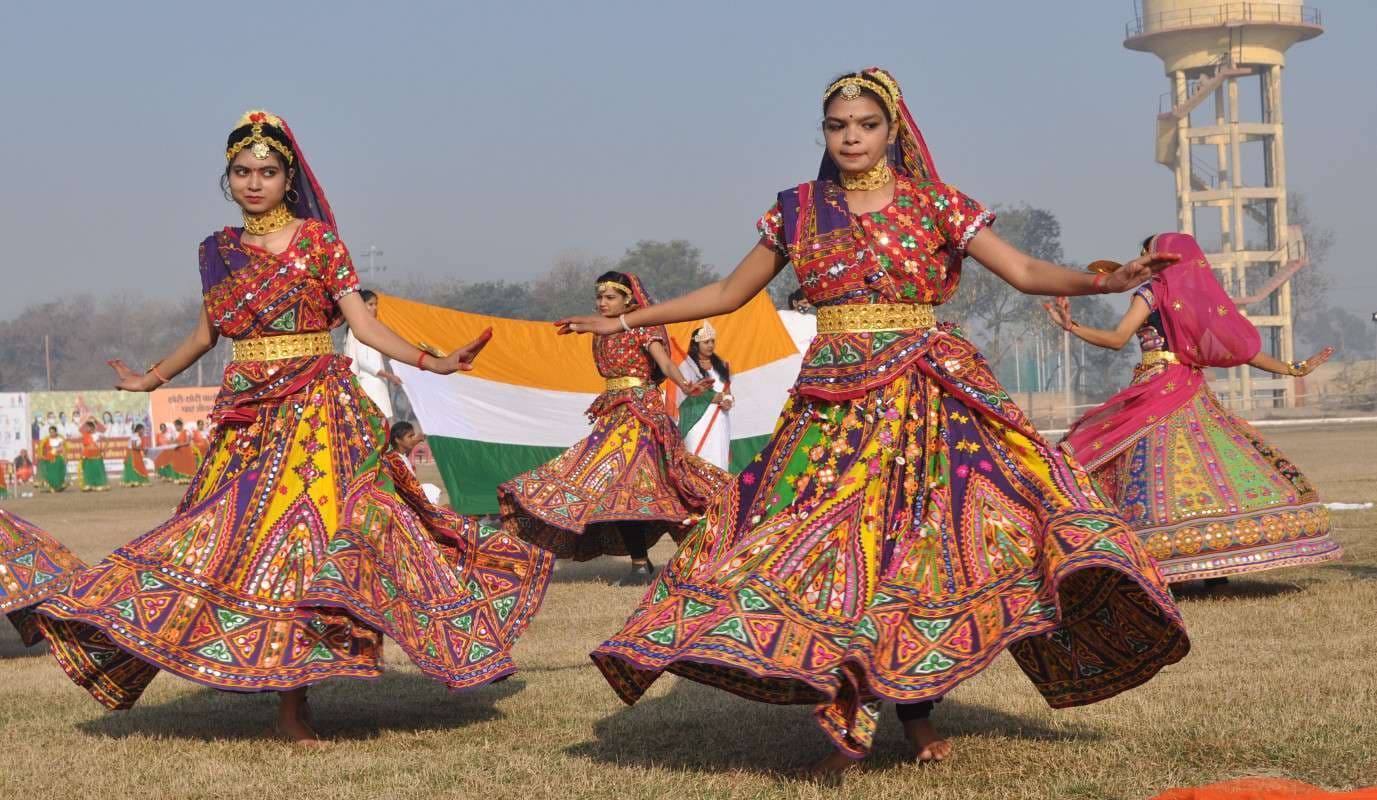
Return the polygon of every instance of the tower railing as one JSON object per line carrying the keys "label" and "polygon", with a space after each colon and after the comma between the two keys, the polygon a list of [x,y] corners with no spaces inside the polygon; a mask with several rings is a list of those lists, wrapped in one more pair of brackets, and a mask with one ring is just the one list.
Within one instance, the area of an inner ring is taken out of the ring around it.
{"label": "tower railing", "polygon": [[1231,2],[1212,6],[1161,12],[1147,15],[1140,15],[1125,25],[1125,39],[1131,39],[1149,33],[1183,28],[1215,26],[1236,22],[1287,23],[1321,26],[1322,22],[1321,14],[1318,8],[1270,2]]}

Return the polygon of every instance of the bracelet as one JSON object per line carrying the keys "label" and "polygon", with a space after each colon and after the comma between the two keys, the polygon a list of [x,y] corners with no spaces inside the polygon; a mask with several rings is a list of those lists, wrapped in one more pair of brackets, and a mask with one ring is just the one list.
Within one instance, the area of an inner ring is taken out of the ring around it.
{"label": "bracelet", "polygon": [[1096,273],[1092,281],[1092,287],[1096,293],[1107,293],[1107,291],[1104,287],[1103,280],[1107,279],[1109,273]]}
{"label": "bracelet", "polygon": [[157,369],[161,362],[157,362],[149,368],[148,372],[154,375],[160,382],[160,384],[165,384],[169,382],[169,379],[163,376]]}
{"label": "bracelet", "polygon": [[631,328],[625,320],[626,314],[624,313],[619,316],[619,320],[624,331],[627,332],[631,332]]}
{"label": "bracelet", "polygon": [[423,349],[419,354],[416,365],[418,369],[422,371],[426,371],[424,365],[424,361],[427,354]]}

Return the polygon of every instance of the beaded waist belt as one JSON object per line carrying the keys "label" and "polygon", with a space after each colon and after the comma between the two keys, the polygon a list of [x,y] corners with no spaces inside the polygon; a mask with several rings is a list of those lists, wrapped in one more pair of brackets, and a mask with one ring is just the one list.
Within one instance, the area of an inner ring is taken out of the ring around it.
{"label": "beaded waist belt", "polygon": [[636,388],[645,385],[645,381],[639,377],[631,376],[606,378],[606,391],[615,391]]}
{"label": "beaded waist belt", "polygon": [[817,308],[817,332],[821,334],[913,330],[935,328],[936,320],[932,306],[928,304],[856,304],[823,306]]}
{"label": "beaded waist belt", "polygon": [[274,336],[237,340],[233,341],[233,361],[269,361],[311,356],[329,355],[334,352],[332,339],[328,332]]}
{"label": "beaded waist belt", "polygon": [[1160,364],[1180,364],[1179,360],[1173,352],[1161,350],[1143,352],[1141,365],[1145,367]]}

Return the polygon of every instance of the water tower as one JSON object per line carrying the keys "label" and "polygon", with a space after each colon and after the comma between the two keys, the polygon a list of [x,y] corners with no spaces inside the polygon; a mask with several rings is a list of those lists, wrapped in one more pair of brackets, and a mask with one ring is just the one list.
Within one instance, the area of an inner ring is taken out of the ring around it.
{"label": "water tower", "polygon": [[[1140,0],[1136,19],[1127,24],[1125,47],[1155,54],[1163,61],[1172,90],[1161,98],[1157,121],[1156,160],[1175,172],[1179,231],[1194,234],[1209,257],[1225,287],[1263,335],[1263,350],[1286,362],[1294,359],[1290,278],[1308,263],[1301,231],[1288,223],[1284,149],[1281,76],[1288,47],[1322,34],[1320,12],[1297,1],[1220,3],[1215,0]],[[1234,406],[1245,409],[1295,405],[1294,380],[1271,376],[1261,380],[1244,367],[1230,370],[1229,381],[1215,384]]]}

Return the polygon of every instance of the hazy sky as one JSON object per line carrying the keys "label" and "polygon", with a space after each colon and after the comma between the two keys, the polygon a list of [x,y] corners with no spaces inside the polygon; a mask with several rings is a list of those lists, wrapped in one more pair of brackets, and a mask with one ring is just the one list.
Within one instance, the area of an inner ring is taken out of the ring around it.
{"label": "hazy sky", "polygon": [[[1129,257],[1142,235],[1174,227],[1172,174],[1151,159],[1158,98],[1168,87],[1157,58],[1121,47],[1131,0],[831,2],[300,2],[257,4],[0,0],[0,257],[3,268],[0,315],[61,294],[124,287],[174,298],[198,291],[195,247],[207,233],[239,218],[217,189],[225,135],[244,109],[263,106],[289,119],[336,211],[342,235],[359,260],[370,245],[383,249],[389,277],[526,278],[543,272],[564,252],[617,256],[638,239],[688,239],[721,270],[732,267],[754,242],[753,223],[779,189],[813,176],[820,152],[818,94],[836,72],[876,63],[898,76],[944,178],[986,203],[1032,203],[1058,214],[1069,259]],[[1338,239],[1328,268],[1337,279],[1336,299],[1360,311],[1377,311],[1377,276],[1367,242],[1377,166],[1377,94],[1363,60],[1377,42],[1377,1],[1314,0],[1325,16],[1326,34],[1292,49],[1284,78],[1289,180]]]}

